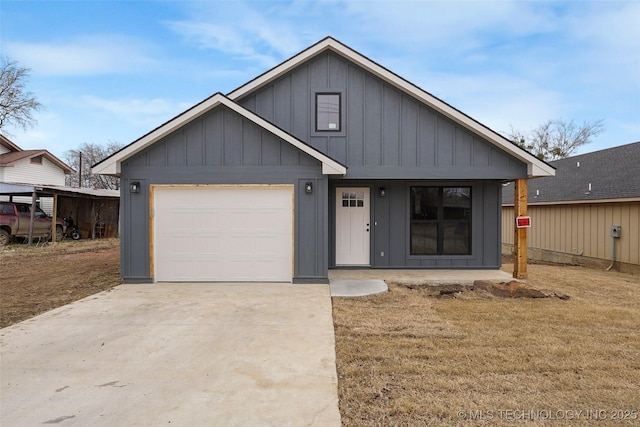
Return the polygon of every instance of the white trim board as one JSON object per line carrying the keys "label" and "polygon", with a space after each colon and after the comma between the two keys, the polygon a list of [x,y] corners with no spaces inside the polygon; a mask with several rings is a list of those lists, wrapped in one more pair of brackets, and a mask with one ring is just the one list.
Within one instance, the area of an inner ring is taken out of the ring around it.
{"label": "white trim board", "polygon": [[441,100],[336,40],[330,37],[326,38],[226,95],[232,100],[236,100],[282,76],[302,63],[328,50],[337,54],[358,65],[386,82],[429,106],[467,129],[491,142],[495,146],[527,164],[528,176],[532,177],[555,176],[555,168],[522,149],[497,133]]}
{"label": "white trim board", "polygon": [[259,116],[243,107],[220,93],[217,93],[162,125],[111,156],[92,167],[92,174],[119,175],[121,171],[121,162],[135,155],[176,130],[220,105],[223,105],[314,158],[322,163],[322,174],[328,174],[345,175],[347,170],[345,166],[310,146]]}

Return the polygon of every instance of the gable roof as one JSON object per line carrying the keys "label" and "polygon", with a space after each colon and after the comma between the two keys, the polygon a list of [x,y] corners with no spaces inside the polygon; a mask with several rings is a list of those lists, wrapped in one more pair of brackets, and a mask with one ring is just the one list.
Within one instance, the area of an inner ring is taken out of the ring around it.
{"label": "gable roof", "polygon": [[0,134],[0,145],[4,146],[11,151],[22,151],[22,149],[11,141],[6,137],[4,135]]}
{"label": "gable roof", "polygon": [[25,158],[32,158],[42,156],[63,170],[65,174],[70,174],[75,173],[75,170],[46,150],[24,150],[15,144],[6,137],[0,134],[0,145],[4,146],[11,151],[0,155],[0,166],[9,166]]}
{"label": "gable roof", "polygon": [[[556,169],[556,176],[538,179],[530,181],[528,187],[528,203],[533,205],[538,204],[569,202],[578,203],[591,203],[595,201],[605,200],[609,201],[622,199],[640,200],[640,142],[633,143],[550,162]],[[513,185],[508,185],[503,188],[503,204],[508,205],[513,204]]]}
{"label": "gable roof", "polygon": [[346,175],[346,166],[319,151],[273,124],[231,100],[221,93],[217,93],[177,116],[100,162],[92,167],[92,173],[114,175],[120,174],[122,162],[143,150],[177,129],[217,107],[223,105],[302,151],[321,162],[323,174],[329,174]]}
{"label": "gable roof", "polygon": [[331,51],[349,60],[375,75],[382,80],[422,102],[474,133],[482,137],[497,147],[523,162],[527,165],[527,172],[529,177],[553,176],[555,172],[553,167],[502,136],[436,97],[331,37],[327,37],[322,40],[226,95],[233,100],[238,100],[244,96],[274,81],[294,68],[326,51]]}

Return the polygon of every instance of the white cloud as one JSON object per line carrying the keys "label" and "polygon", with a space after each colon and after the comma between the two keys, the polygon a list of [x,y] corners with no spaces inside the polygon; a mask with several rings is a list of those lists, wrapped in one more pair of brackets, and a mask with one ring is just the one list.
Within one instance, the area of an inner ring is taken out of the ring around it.
{"label": "white cloud", "polygon": [[150,99],[127,98],[121,99],[109,99],[86,95],[81,98],[81,104],[85,107],[93,109],[95,114],[104,116],[104,112],[108,114],[110,120],[114,117],[135,126],[145,126],[151,129],[172,118],[194,105],[192,102],[172,102],[165,99],[156,98]]}
{"label": "white cloud", "polygon": [[221,52],[231,58],[249,61],[263,67],[271,67],[305,47],[306,40],[301,40],[300,31],[295,20],[300,20],[299,15],[291,20],[291,5],[284,3],[250,2],[237,1],[233,2],[198,2],[188,4],[186,9],[187,19],[164,22],[169,29],[183,38],[186,42],[195,44],[199,49],[210,49]]}
{"label": "white cloud", "polygon": [[[616,145],[639,139],[640,89],[640,3],[636,1],[551,2],[529,1],[310,1],[306,0],[264,1],[235,0],[206,2],[171,2],[163,13],[140,12],[148,21],[142,36],[138,26],[126,28],[128,36],[112,34],[78,35],[71,26],[38,40],[32,33],[19,40],[4,38],[2,50],[32,70],[32,89],[58,118],[39,117],[38,132],[30,131],[28,141],[43,142],[48,135],[53,144],[76,145],[86,141],[101,142],[110,139],[129,142],[171,118],[213,92],[231,90],[329,34],[497,131],[507,131],[510,125],[524,131],[550,118],[562,117],[578,121],[605,118],[606,133],[597,139]],[[56,80],[56,76],[86,77]],[[187,99],[189,103],[172,100]]]}
{"label": "white cloud", "polygon": [[9,56],[32,69],[34,73],[45,75],[58,75],[77,76],[103,74],[121,74],[141,71],[157,63],[146,53],[151,47],[132,38],[115,35],[92,35],[82,36],[66,41],[34,42],[4,42],[4,48]]}
{"label": "white cloud", "polygon": [[112,99],[86,95],[78,97],[62,95],[51,109],[39,114],[37,127],[25,130],[14,128],[9,130],[11,139],[24,149],[46,149],[63,160],[67,150],[76,148],[86,142],[105,144],[111,140],[127,144],[192,106],[193,102],[173,102],[169,100],[157,98],[144,99],[140,98],[130,98]]}
{"label": "white cloud", "polygon": [[345,11],[353,23],[352,30],[366,40],[373,40],[385,46],[395,46],[398,50],[411,52],[420,51],[426,53],[437,51],[445,51],[449,56],[472,51],[488,43],[492,43],[496,33],[512,38],[516,38],[549,31],[555,27],[556,21],[546,7],[535,7],[527,3],[497,1],[489,2],[467,1],[399,1],[394,3],[384,2],[344,2]]}
{"label": "white cloud", "polygon": [[562,94],[553,90],[541,88],[534,82],[525,78],[511,75],[503,72],[496,71],[475,74],[429,73],[424,77],[424,82],[416,82],[422,87],[441,99],[499,133],[509,132],[511,126],[516,129],[526,131],[547,119],[561,116],[567,107],[567,103]]}

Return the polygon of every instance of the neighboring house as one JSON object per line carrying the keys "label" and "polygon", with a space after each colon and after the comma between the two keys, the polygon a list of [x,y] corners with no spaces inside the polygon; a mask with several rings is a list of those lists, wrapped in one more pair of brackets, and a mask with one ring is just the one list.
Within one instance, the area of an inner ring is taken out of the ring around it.
{"label": "neighboring house", "polygon": [[111,190],[100,190],[85,188],[73,188],[65,186],[65,175],[75,173],[73,169],[46,150],[24,150],[4,136],[0,134],[0,200],[32,203],[32,193],[36,192],[36,202],[48,215],[53,215],[54,205],[54,196],[57,200],[57,216],[72,217],[80,229],[81,238],[104,237],[117,237],[119,220],[119,192]]}
{"label": "neighboring house", "polygon": [[18,183],[52,185],[65,186],[65,175],[74,173],[75,171],[55,156],[46,150],[23,150],[4,136],[0,134],[0,182],[11,183]]}
{"label": "neighboring house", "polygon": [[[621,146],[550,162],[557,170],[555,177],[542,178],[529,181],[528,190],[528,213],[533,220],[528,235],[529,256],[535,259],[571,263],[586,263],[595,261],[602,265],[611,265],[612,249],[614,243],[616,264],[620,270],[640,271],[640,142]],[[514,240],[513,183],[503,188],[503,240],[506,251],[510,250]],[[620,226],[620,237],[614,239],[611,235],[611,226]]]}
{"label": "neighboring house", "polygon": [[328,283],[329,267],[498,269],[501,263],[501,184],[506,181],[553,175],[554,169],[475,120],[339,42],[328,37],[225,96],[218,93],[177,116],[93,167],[93,173],[120,175],[122,200],[121,271],[125,282],[182,281],[282,281],[298,283]]}
{"label": "neighboring house", "polygon": [[[46,150],[24,150],[4,136],[0,134],[0,183],[8,183],[42,185],[65,186],[65,175],[74,173],[74,170],[55,156]],[[39,202],[42,209],[51,215],[52,209],[52,198],[48,197],[43,197]],[[24,202],[30,202],[30,197],[22,197],[17,200]]]}

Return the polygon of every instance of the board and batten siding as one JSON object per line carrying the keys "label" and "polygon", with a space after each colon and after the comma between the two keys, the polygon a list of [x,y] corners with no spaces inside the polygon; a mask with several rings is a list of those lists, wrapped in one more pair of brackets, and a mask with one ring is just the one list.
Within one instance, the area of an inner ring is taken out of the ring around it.
{"label": "board and batten siding", "polygon": [[[327,271],[328,260],[325,252],[326,242],[328,190],[328,177],[322,174],[322,167],[320,162],[224,106],[219,106],[168,135],[122,163],[121,184],[122,221],[121,248],[122,275],[126,282],[151,282],[150,263],[150,219],[149,190],[151,185],[199,185],[292,184],[294,188],[294,281],[321,281],[328,282]],[[133,195],[129,190],[130,182],[139,182],[140,192]],[[313,184],[313,193],[307,194],[303,189],[308,181]]]}
{"label": "board and batten siding", "polygon": [[[527,234],[529,248],[545,250],[605,260],[611,260],[611,240],[610,227],[614,225],[622,227],[621,237],[616,239],[615,254],[616,261],[631,264],[640,265],[640,200],[631,202],[582,203],[568,204],[528,205],[528,214],[532,220],[532,225]],[[502,242],[512,245],[514,241],[514,211],[512,206],[502,206]]]}
{"label": "board and batten siding", "polygon": [[[501,263],[500,242],[500,211],[501,185],[499,181],[430,181],[386,180],[376,181],[332,180],[330,184],[330,194],[335,194],[335,189],[347,186],[371,188],[372,223],[371,230],[371,266],[377,268],[450,268],[454,269],[475,268],[499,268]],[[470,186],[472,190],[472,222],[471,226],[472,240],[471,254],[467,255],[410,255],[410,186],[427,186]],[[335,215],[331,215],[330,225],[330,266],[335,266],[335,238],[336,232]],[[383,197],[377,196],[377,191],[381,186],[386,188],[387,196]],[[330,210],[335,211],[335,198],[330,199]]]}
{"label": "board and batten siding", "polygon": [[[240,104],[347,166],[349,179],[508,179],[525,178],[527,174],[526,165],[431,108],[335,53],[325,52],[277,79],[272,83],[238,100]],[[333,132],[315,132],[315,96],[316,92],[338,92],[342,94],[342,130]]]}

